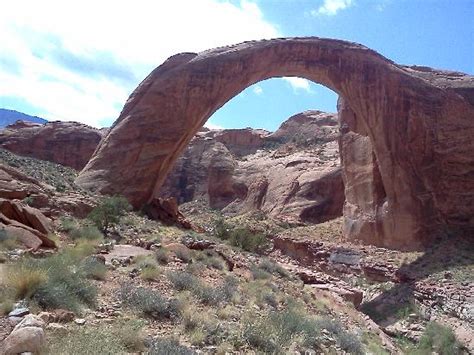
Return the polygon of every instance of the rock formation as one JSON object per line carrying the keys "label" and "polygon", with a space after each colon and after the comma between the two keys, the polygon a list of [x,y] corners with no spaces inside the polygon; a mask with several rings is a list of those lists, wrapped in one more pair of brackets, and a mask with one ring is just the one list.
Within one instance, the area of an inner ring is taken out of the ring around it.
{"label": "rock formation", "polygon": [[102,137],[102,132],[86,125],[74,122],[51,122],[43,125],[29,122],[18,121],[0,131],[0,147],[17,154],[50,161],[80,170],[83,168],[92,155]]}
{"label": "rock formation", "polygon": [[[339,134],[337,115],[313,111],[307,111],[291,117],[273,134],[265,131],[248,129],[211,130],[197,133],[168,176],[160,191],[162,197],[174,196],[180,204],[198,199],[207,202],[211,208],[224,209],[225,212],[234,214],[258,210],[277,218],[294,223],[306,222],[319,223],[342,215],[342,209],[344,201],[344,189],[339,162],[337,141]],[[232,137],[224,140],[221,137]]]}
{"label": "rock formation", "polygon": [[[347,110],[355,119],[356,127],[347,126],[346,133],[353,132],[371,142],[358,145],[356,141],[349,150],[355,156],[367,154],[368,148],[374,152],[373,176],[365,180],[370,185],[379,173],[381,186],[371,186],[378,200],[369,195],[355,198],[345,207],[346,234],[349,238],[360,239],[386,246],[407,249],[414,249],[431,243],[435,231],[455,227],[474,227],[474,139],[474,109],[472,98],[474,78],[461,73],[441,72],[425,68],[400,66],[364,46],[348,42],[313,37],[279,39],[249,42],[198,53],[183,53],[172,57],[152,72],[131,95],[117,120],[77,179],[79,185],[104,193],[119,193],[125,195],[135,207],[140,207],[157,196],[167,174],[188,143],[213,113],[243,89],[259,81],[278,76],[298,76],[325,85],[339,94]],[[347,186],[357,186],[358,175],[353,175],[344,167]],[[376,218],[365,216],[361,202],[371,206]],[[349,160],[343,155],[343,164]]]}

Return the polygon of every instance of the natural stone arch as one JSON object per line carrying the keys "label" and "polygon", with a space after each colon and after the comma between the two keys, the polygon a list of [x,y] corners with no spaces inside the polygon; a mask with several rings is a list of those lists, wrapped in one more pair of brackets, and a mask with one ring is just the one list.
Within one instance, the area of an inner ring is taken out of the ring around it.
{"label": "natural stone arch", "polygon": [[[443,89],[420,77],[424,72],[400,66],[364,46],[343,41],[315,38],[290,38],[248,42],[198,53],[183,53],[172,57],[152,72],[131,95],[109,134],[104,138],[91,159],[77,179],[78,185],[104,193],[117,193],[125,195],[135,207],[140,207],[153,199],[176,159],[194,135],[212,114],[229,100],[250,85],[272,77],[297,76],[319,83],[335,91],[341,96],[341,119],[346,130],[365,137],[365,146],[349,143],[345,147],[354,150],[353,154],[371,155],[372,162],[365,173],[372,176],[368,195],[350,200],[345,210],[346,234],[382,245],[406,248],[415,248],[426,242],[432,227],[447,224],[473,225],[472,217],[474,210],[474,147],[472,137],[474,133],[474,110],[468,101],[451,89]],[[351,165],[343,161],[347,186],[357,185],[357,176],[351,174],[346,167]]]}

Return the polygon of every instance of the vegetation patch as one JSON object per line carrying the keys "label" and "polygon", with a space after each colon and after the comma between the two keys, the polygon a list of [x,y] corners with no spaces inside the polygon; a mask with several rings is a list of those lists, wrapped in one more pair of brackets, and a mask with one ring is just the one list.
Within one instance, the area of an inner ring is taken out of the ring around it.
{"label": "vegetation patch", "polygon": [[197,353],[195,351],[185,346],[180,344],[177,340],[169,338],[154,338],[150,343],[148,351],[148,354],[153,355],[193,355]]}
{"label": "vegetation patch", "polygon": [[104,198],[99,205],[92,210],[88,217],[96,226],[103,234],[107,236],[111,228],[115,227],[120,221],[121,217],[125,215],[131,208],[130,204],[128,202],[124,197],[120,196],[113,196]]}
{"label": "vegetation patch", "polygon": [[429,322],[420,340],[413,353],[423,355],[436,353],[441,355],[462,354],[462,346],[456,338],[454,333],[451,329],[436,322]]}
{"label": "vegetation patch", "polygon": [[44,259],[38,259],[26,258],[8,267],[6,273],[5,287],[10,290],[14,295],[15,299],[32,299],[43,309],[63,308],[77,312],[84,306],[95,306],[97,294],[96,288],[90,282],[87,278],[90,276],[91,268],[87,267],[83,263],[85,257],[84,253],[90,251],[86,248],[79,247],[78,249],[74,248],[68,249],[60,253]]}
{"label": "vegetation patch", "polygon": [[177,299],[168,299],[164,297],[156,291],[149,288],[137,287],[131,284],[123,284],[119,291],[119,298],[125,306],[130,308],[147,317],[155,319],[175,319],[179,317],[183,307]]}
{"label": "vegetation patch", "polygon": [[216,237],[222,240],[226,240],[231,245],[239,248],[245,251],[256,253],[260,253],[267,249],[270,245],[270,243],[266,235],[262,232],[243,226],[232,226],[226,222],[221,218],[216,221],[214,227],[214,233]]}
{"label": "vegetation patch", "polygon": [[264,352],[271,353],[284,353],[293,342],[297,342],[301,346],[317,351],[321,351],[320,344],[324,341],[321,335],[324,328],[343,350],[352,354],[362,354],[362,345],[358,338],[354,335],[345,331],[338,322],[326,318],[317,319],[309,317],[295,306],[291,306],[281,311],[272,311],[265,316],[256,320],[251,320],[246,323],[243,335],[246,342],[252,347]]}
{"label": "vegetation patch", "polygon": [[74,330],[65,334],[62,332],[52,332],[51,338],[48,342],[48,346],[44,351],[48,354],[77,354],[81,355],[98,354],[108,354],[112,355],[132,352],[137,353],[145,350],[144,341],[141,331],[143,323],[139,321],[130,320],[128,321],[121,321],[109,326],[76,327]]}

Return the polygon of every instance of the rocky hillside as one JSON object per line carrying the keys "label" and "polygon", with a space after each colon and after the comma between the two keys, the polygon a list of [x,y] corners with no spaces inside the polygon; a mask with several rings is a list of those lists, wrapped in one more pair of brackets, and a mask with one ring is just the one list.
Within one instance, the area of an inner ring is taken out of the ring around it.
{"label": "rocky hillside", "polygon": [[13,110],[5,109],[0,108],[0,128],[5,127],[16,122],[16,121],[21,120],[26,122],[30,122],[43,124],[47,122],[47,120],[37,116],[33,116],[25,114],[24,113]]}
{"label": "rocky hillside", "polygon": [[0,147],[17,154],[53,162],[79,170],[83,168],[93,153],[97,145],[102,138],[103,131],[91,127],[86,125],[74,122],[49,122],[45,124],[40,124],[21,121],[17,121],[0,131]]}
{"label": "rocky hillside", "polygon": [[[472,240],[458,235],[434,245],[424,253],[410,253],[352,244],[342,237],[342,218],[315,225],[295,226],[254,211],[226,217],[203,200],[184,203],[180,207],[192,225],[199,226],[200,233],[168,225],[124,209],[104,232],[98,229],[119,205],[79,189],[73,182],[76,171],[50,162],[19,156],[0,150],[0,353],[40,352],[46,354],[120,354],[124,353],[175,354],[275,353],[314,352],[326,354],[432,354],[465,354],[474,349],[472,333],[474,293]],[[291,145],[266,152],[261,150],[243,157],[255,159],[287,159]],[[231,156],[236,156],[218,141],[215,146],[224,147]],[[306,147],[300,154],[309,154],[312,148]]]}
{"label": "rocky hillside", "polygon": [[344,190],[340,168],[338,149],[338,128],[337,115],[318,111],[307,111],[290,117],[275,133],[252,129],[214,130],[199,132],[179,159],[161,190],[161,195],[176,197],[180,204],[198,199],[206,202],[210,207],[220,209],[229,214],[235,214],[258,210],[291,223],[309,222],[318,223],[340,216],[344,199]]}
{"label": "rocky hillside", "polygon": [[[161,191],[161,197],[175,197],[180,204],[194,200],[204,200],[210,207],[224,210],[229,215],[258,210],[291,223],[311,222],[317,223],[341,216],[344,198],[338,151],[338,124],[336,115],[317,111],[307,111],[290,117],[275,133],[256,129],[203,130],[198,133],[176,164]],[[80,170],[85,166],[105,131],[74,122],[51,122],[43,125],[19,121],[0,131],[0,147],[22,155],[50,161]]]}

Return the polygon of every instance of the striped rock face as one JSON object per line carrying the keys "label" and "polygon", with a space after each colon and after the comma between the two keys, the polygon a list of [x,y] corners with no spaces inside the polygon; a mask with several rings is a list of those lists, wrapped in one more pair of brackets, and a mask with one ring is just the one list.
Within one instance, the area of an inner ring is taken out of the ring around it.
{"label": "striped rock face", "polygon": [[297,76],[322,84],[338,93],[340,97],[340,120],[342,125],[341,152],[346,200],[344,210],[346,236],[352,239],[361,239],[369,243],[403,249],[418,249],[430,243],[437,231],[454,226],[474,227],[474,95],[474,78],[460,73],[435,71],[424,67],[406,67],[396,64],[364,46],[348,42],[311,37],[279,39],[251,42],[211,50],[200,53],[183,53],[172,57],[152,72],[131,95],[117,120],[77,179],[79,185],[103,193],[116,193],[125,195],[135,207],[141,207],[154,199],[177,158],[192,138],[214,112],[248,86],[271,77]]}

